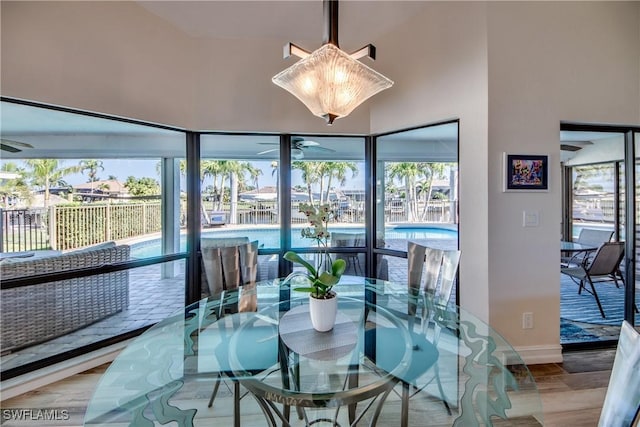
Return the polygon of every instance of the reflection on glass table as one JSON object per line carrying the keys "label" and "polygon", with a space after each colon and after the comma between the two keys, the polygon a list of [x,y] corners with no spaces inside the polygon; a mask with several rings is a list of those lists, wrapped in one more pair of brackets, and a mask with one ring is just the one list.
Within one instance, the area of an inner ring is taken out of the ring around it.
{"label": "reflection on glass table", "polygon": [[[174,422],[181,426],[202,425],[226,426],[231,425],[309,425],[323,422],[338,425],[423,425],[427,417],[437,416],[438,424],[463,426],[484,425],[542,425],[542,409],[535,382],[516,351],[490,327],[468,313],[456,308],[436,306],[424,295],[408,296],[405,284],[346,276],[335,289],[339,295],[339,313],[333,331],[322,333],[312,330],[308,316],[308,300],[276,280],[250,285],[199,301],[159,323],[131,342],[113,362],[99,382],[85,416],[85,425],[117,425],[150,426]],[[220,390],[228,390],[227,396],[218,395],[212,408],[207,406],[212,390],[221,383]],[[407,400],[397,398],[410,388],[416,394]]]}

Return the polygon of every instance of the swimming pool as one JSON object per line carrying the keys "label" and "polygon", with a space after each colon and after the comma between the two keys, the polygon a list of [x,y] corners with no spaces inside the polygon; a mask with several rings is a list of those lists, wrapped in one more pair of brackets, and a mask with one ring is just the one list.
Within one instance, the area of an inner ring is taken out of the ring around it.
{"label": "swimming pool", "polygon": [[[423,241],[427,240],[456,241],[458,236],[457,230],[453,229],[434,226],[387,226],[385,230],[385,241],[399,240],[403,241],[410,240]],[[231,230],[225,229],[209,230],[202,233],[203,238],[211,237],[220,238],[246,236],[251,241],[257,240],[262,248],[280,248],[279,228],[261,228],[259,229],[237,229]],[[142,258],[161,255],[161,242],[159,238],[131,244],[131,257]],[[308,247],[312,245],[310,239],[302,238],[299,228],[293,228],[292,233],[292,247]],[[329,228],[329,231],[352,233],[364,233],[364,228]],[[180,251],[186,251],[186,236],[182,235],[180,241]]]}

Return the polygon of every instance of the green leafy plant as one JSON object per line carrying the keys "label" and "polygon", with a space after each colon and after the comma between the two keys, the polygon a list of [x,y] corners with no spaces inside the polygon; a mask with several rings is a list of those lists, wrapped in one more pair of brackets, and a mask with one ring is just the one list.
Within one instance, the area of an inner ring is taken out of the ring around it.
{"label": "green leafy plant", "polygon": [[314,298],[326,299],[334,296],[332,289],[339,281],[346,268],[346,261],[342,259],[333,261],[328,251],[329,245],[330,233],[327,228],[328,224],[335,216],[328,203],[317,207],[310,204],[301,203],[298,210],[305,214],[309,220],[310,226],[302,229],[301,233],[302,237],[314,239],[319,247],[323,248],[317,268],[293,251],[286,252],[284,258],[288,261],[302,265],[306,270],[306,272],[297,271],[292,273],[285,279],[285,283],[296,277],[305,277],[310,285],[292,288],[296,291],[309,292]]}

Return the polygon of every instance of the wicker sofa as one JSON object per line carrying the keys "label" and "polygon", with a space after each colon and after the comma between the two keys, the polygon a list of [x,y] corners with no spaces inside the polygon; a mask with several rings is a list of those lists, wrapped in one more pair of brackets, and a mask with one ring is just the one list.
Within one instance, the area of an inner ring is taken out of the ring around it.
{"label": "wicker sofa", "polygon": [[[1,332],[0,349],[5,353],[55,338],[86,326],[123,310],[128,306],[129,296],[128,271],[116,272],[26,286],[1,290]],[[130,246],[108,243],[67,253],[44,257],[6,259],[0,262],[0,276],[3,281],[13,278],[94,267],[129,260]]]}

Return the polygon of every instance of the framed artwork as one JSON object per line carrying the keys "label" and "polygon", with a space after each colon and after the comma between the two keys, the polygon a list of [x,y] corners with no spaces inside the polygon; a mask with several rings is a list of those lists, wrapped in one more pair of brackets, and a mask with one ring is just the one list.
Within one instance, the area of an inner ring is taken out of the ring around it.
{"label": "framed artwork", "polygon": [[504,153],[504,187],[503,191],[548,191],[548,155],[528,155],[510,154]]}

